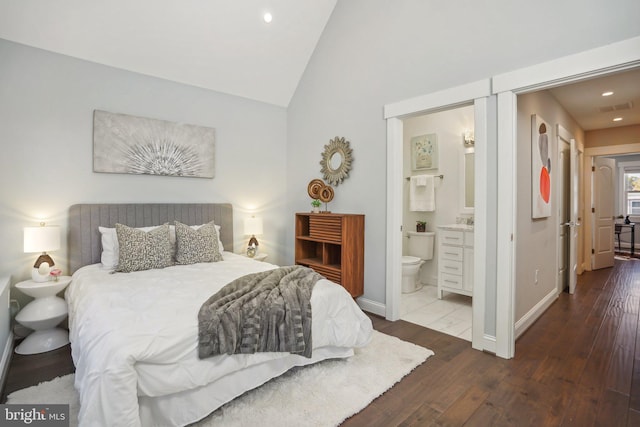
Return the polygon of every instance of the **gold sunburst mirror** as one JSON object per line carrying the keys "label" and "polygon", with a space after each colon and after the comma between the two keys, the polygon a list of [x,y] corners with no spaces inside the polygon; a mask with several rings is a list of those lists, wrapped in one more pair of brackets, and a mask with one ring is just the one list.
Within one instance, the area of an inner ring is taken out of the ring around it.
{"label": "gold sunburst mirror", "polygon": [[349,176],[353,159],[349,141],[346,141],[344,137],[335,136],[328,144],[324,146],[324,150],[320,164],[324,179],[328,184],[337,186],[346,178]]}

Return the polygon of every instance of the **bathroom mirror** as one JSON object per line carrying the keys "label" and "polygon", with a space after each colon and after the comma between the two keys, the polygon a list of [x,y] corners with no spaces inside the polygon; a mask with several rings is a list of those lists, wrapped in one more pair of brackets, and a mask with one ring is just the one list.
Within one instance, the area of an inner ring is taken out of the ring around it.
{"label": "bathroom mirror", "polygon": [[461,213],[474,213],[475,199],[475,181],[474,177],[475,171],[475,152],[473,147],[465,147],[463,152],[461,170],[462,172],[460,182],[460,205]]}
{"label": "bathroom mirror", "polygon": [[351,168],[351,164],[353,160],[352,155],[352,150],[349,145],[349,141],[346,141],[344,137],[336,137],[330,141],[329,144],[324,146],[324,151],[320,162],[324,180],[329,184],[337,186],[346,178],[347,178]]}

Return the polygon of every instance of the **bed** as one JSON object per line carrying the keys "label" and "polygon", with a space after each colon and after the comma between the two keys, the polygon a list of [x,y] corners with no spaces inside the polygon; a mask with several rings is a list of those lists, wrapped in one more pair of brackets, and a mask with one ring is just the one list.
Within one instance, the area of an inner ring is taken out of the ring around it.
{"label": "bed", "polygon": [[[69,324],[72,355],[76,369],[75,386],[79,393],[81,404],[79,423],[84,426],[177,426],[190,424],[204,417],[225,403],[296,366],[308,365],[330,358],[344,358],[353,355],[353,348],[364,346],[370,341],[372,329],[370,320],[342,287],[325,279],[317,282],[311,295],[313,352],[310,358],[298,354],[279,352],[223,355],[198,359],[198,310],[203,302],[229,282],[245,274],[275,269],[275,265],[257,261],[233,253],[233,210],[230,204],[83,204],[71,206],[69,214],[69,255],[73,279],[65,294],[69,309]],[[137,228],[175,222],[195,226],[214,221],[219,227],[219,243],[223,246],[222,261],[170,266],[165,268],[115,274],[101,262],[103,254],[101,227],[113,228],[117,223]]]}

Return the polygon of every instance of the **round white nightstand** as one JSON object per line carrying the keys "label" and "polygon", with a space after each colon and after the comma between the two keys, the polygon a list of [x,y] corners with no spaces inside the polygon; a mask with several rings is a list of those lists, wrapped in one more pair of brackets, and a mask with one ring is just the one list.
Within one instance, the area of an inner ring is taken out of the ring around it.
{"label": "round white nightstand", "polygon": [[24,339],[15,349],[15,353],[26,355],[47,352],[61,347],[69,343],[68,331],[55,327],[68,315],[68,309],[65,300],[56,296],[61,291],[66,288],[71,281],[71,276],[60,276],[57,281],[37,282],[29,280],[18,283],[14,286],[27,295],[36,298],[26,305],[16,316],[16,322],[35,331]]}

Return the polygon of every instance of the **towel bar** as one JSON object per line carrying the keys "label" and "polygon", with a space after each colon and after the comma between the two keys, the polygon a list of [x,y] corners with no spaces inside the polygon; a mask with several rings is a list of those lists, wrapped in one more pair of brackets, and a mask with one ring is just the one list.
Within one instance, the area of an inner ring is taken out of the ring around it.
{"label": "towel bar", "polygon": [[[442,179],[444,178],[444,175],[440,174],[442,175],[433,175],[434,177]],[[408,182],[409,181],[411,177],[407,177],[405,178]]]}

